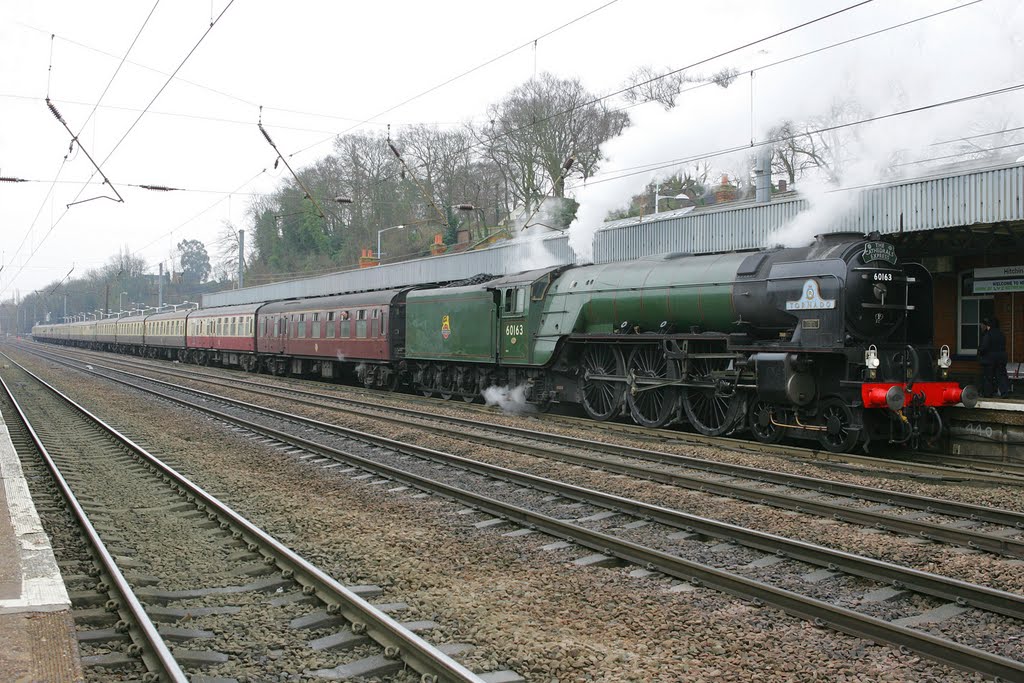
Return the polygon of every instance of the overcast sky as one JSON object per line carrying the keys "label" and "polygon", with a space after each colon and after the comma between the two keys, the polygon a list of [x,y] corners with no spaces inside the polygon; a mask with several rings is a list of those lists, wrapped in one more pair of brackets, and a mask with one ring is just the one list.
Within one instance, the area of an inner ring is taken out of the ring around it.
{"label": "overcast sky", "polygon": [[[210,247],[225,220],[241,223],[250,196],[273,189],[286,171],[272,169],[274,154],[255,128],[262,104],[264,123],[284,153],[307,149],[291,160],[299,167],[329,152],[331,138],[417,94],[593,11],[589,16],[471,74],[362,125],[377,130],[420,122],[456,125],[483,118],[486,106],[540,70],[579,79],[596,94],[612,92],[640,65],[677,68],[855,3],[820,0],[773,2],[692,3],[645,0],[489,3],[442,0],[434,3],[235,0],[133,130],[121,138],[227,4],[226,0],[160,1],[118,75],[110,80],[154,5],[153,0],[0,2],[0,175],[30,179],[28,183],[0,183],[0,300],[45,286],[74,267],[76,276],[101,265],[122,246],[168,268],[180,239],[200,239]],[[858,88],[874,114],[1024,81],[1021,3],[1011,0],[986,1],[916,25],[770,69],[718,93],[704,92],[668,117],[654,104],[630,109],[636,125],[608,151],[614,157],[605,170],[700,153],[758,138],[782,116],[810,114],[840,89]],[[964,2],[880,0],[698,68],[706,74],[729,66],[742,71]],[[45,107],[47,93],[83,144],[125,200],[123,204],[99,198],[64,209],[71,200],[113,195],[109,187],[84,184],[94,169],[78,148],[64,161],[71,138]],[[653,176],[574,190],[585,203],[621,205]],[[1019,126],[1020,100],[992,101],[984,109],[1001,126]],[[978,116],[962,114],[943,126],[968,130]],[[123,184],[160,184],[189,191],[158,193]],[[920,121],[909,127],[913,144],[926,144]],[[82,126],[109,82],[111,87],[87,125]],[[906,137],[908,127],[893,126],[887,137]]]}

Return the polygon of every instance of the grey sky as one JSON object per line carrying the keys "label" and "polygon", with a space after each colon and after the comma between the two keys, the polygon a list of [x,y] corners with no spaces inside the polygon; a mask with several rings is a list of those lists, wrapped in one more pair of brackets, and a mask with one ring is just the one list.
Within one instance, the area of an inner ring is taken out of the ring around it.
{"label": "grey sky", "polygon": [[[69,137],[42,102],[47,93],[77,133],[154,4],[152,0],[88,2],[0,0],[0,174],[43,182],[0,184],[0,240],[5,268],[0,274],[0,300],[41,287],[75,267],[76,275],[101,265],[122,246],[139,253],[153,266],[170,263],[176,242],[193,237],[210,245],[224,220],[242,221],[249,194],[270,191],[287,171],[270,169],[275,155],[257,131],[258,105],[265,105],[263,121],[284,153],[290,153],[326,139],[422,91],[605,4],[603,0],[555,3],[530,0],[502,4],[462,2],[419,3],[279,2],[237,0],[103,168],[126,202],[99,199],[65,209],[93,170],[82,151],[75,151],[64,165],[52,196],[46,195],[68,149]],[[939,21],[773,69],[755,80],[753,120],[749,82],[693,97],[671,115],[658,114],[656,104],[630,110],[638,125],[608,149],[614,158],[606,170],[711,150],[758,136],[778,117],[812,111],[849,82],[877,111],[1002,84],[1022,76],[1021,10],[1013,0],[989,0]],[[539,70],[581,79],[594,93],[612,92],[640,64],[678,67],[855,2],[814,1],[717,4],[620,0],[589,17],[495,63],[366,124],[373,129],[421,122],[454,125],[483,118],[485,107]],[[221,10],[227,0],[162,0],[81,138],[97,162],[105,157]],[[961,3],[882,0],[699,69],[707,74],[728,65],[745,71],[759,64]],[[647,182],[651,175],[575,190],[585,203],[620,205]],[[327,141],[292,158],[299,167],[331,151]],[[193,191],[162,193],[125,186],[121,183],[167,185]],[[1012,118],[1020,106],[989,105],[989,112]],[[86,187],[80,199],[111,193],[99,184]],[[897,83],[900,74],[913,75],[918,85]]]}

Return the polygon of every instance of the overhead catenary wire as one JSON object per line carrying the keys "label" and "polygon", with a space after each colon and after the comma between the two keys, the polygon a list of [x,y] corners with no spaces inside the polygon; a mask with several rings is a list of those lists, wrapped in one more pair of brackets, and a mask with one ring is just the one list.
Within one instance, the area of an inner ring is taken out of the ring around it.
{"label": "overhead catenary wire", "polygon": [[[152,17],[161,0],[156,0],[111,77],[92,109],[81,126],[78,133],[74,134],[47,94],[46,102],[47,106],[56,119],[62,124],[71,136],[73,141],[82,151],[93,165],[95,169],[103,178],[104,183],[109,186],[117,197],[117,201],[123,203],[123,198],[100,167],[94,160],[88,150],[81,145],[80,137],[86,126],[96,112],[96,108],[100,105],[123,66],[125,61],[135,46]],[[77,202],[77,198],[68,207]]]}
{"label": "overhead catenary wire", "polygon": [[409,168],[402,155],[392,141],[389,134],[387,140],[387,144],[390,149],[422,196],[437,214],[441,225],[448,226],[448,219],[441,211],[430,194],[425,189],[419,181],[413,171]]}
{"label": "overhead catenary wire", "polygon": [[[886,27],[845,40],[834,43],[783,59],[753,68],[756,70],[762,70],[818,53],[844,45],[869,37],[907,26],[938,16],[967,7],[978,4],[985,0],[973,0],[954,7],[935,12],[903,22]],[[765,38],[746,44],[749,46],[787,32],[792,31],[812,23],[831,17],[838,13],[849,10],[867,3],[859,3],[848,7],[789,28]],[[467,146],[460,151],[468,151],[474,148],[481,146],[482,142],[476,142]],[[684,89],[683,92],[708,85],[712,85],[716,82],[712,80],[706,83],[690,88]],[[602,100],[616,95],[624,91],[619,91],[602,96]],[[693,64],[686,66],[668,73],[683,71],[689,68],[693,68]],[[743,46],[725,52],[720,54],[728,54],[744,48]],[[377,182],[379,183],[385,182],[390,179],[394,179],[394,174]],[[715,58],[711,57],[694,64],[703,63]],[[534,122],[521,128],[524,129],[540,122]],[[670,74],[663,74],[657,78],[667,77]],[[510,131],[502,134],[505,135],[515,131]],[[560,114],[567,113],[572,110],[568,110]],[[743,146],[742,149],[748,148],[748,146]],[[721,153],[732,153],[730,151]]]}
{"label": "overhead catenary wire", "polygon": [[599,184],[696,161],[722,156],[800,138],[808,135],[824,133],[908,115],[943,107],[1024,90],[1024,82],[1013,85],[941,101],[844,123],[827,126],[794,134],[756,141],[752,144],[743,144],[674,159],[659,161],[631,168],[626,171],[618,170],[611,177],[601,178],[599,173],[578,186]]}
{"label": "overhead catenary wire", "polygon": [[[109,186],[111,190],[117,197],[116,201],[120,203],[124,202],[123,198],[100,167],[95,161],[90,153],[80,143],[78,136],[71,129],[59,111],[49,98],[46,98],[46,104],[50,111],[56,119],[67,131],[72,139],[72,145],[78,145],[78,147],[86,156],[94,168],[94,175],[98,172],[103,179],[103,184]],[[90,201],[96,199],[104,198],[113,200],[113,198],[104,196],[98,196],[85,201]],[[79,203],[77,198],[66,206],[69,208],[73,205]]]}
{"label": "overhead catenary wire", "polygon": [[[99,170],[95,162],[85,149],[78,142],[78,138],[102,101],[141,34],[160,1],[156,1],[120,62],[81,128],[77,135],[73,133],[53,103],[50,98],[50,88],[53,64],[53,50],[55,34],[51,34],[50,47],[50,54],[47,78],[47,92],[45,101],[52,114],[61,122],[72,138],[72,146],[78,144],[95,168]],[[12,259],[16,257],[28,236],[34,228],[37,221],[46,202],[50,197],[72,150],[70,146],[68,152],[64,157],[51,185],[42,202],[40,207],[35,216]],[[100,172],[106,182],[118,197],[118,201],[123,202],[122,198],[115,188],[110,184],[106,176]]]}
{"label": "overhead catenary wire", "polygon": [[[202,43],[219,21],[233,4],[235,0],[228,0],[227,4],[217,17],[204,32],[143,110],[99,165],[104,165],[117,150],[156,100]],[[7,291],[20,274],[25,266],[34,256],[45,242],[49,236],[68,213],[68,208],[53,222],[40,241],[24,261],[18,271],[8,283],[0,288],[0,295]],[[76,196],[72,203],[78,199],[88,186],[88,180]],[[89,180],[96,175],[93,173]]]}
{"label": "overhead catenary wire", "polygon": [[[276,153],[278,160],[282,161],[297,183],[302,189],[305,194],[305,198],[311,201],[316,208],[320,218],[326,220],[326,215],[315,198],[305,184],[284,157],[264,127],[262,121],[262,109],[261,107],[260,119],[257,124],[260,132]],[[275,167],[277,162],[275,160]]]}
{"label": "overhead catenary wire", "polygon": [[[969,4],[974,4],[972,3],[971,3]],[[122,182],[121,184],[123,184]],[[979,1],[980,1],[981,0],[979,0]],[[955,9],[955,8],[954,7],[954,9]],[[609,94],[609,96],[610,96],[610,95]],[[251,125],[251,124],[250,123],[250,125]]]}
{"label": "overhead catenary wire", "polygon": [[[585,13],[513,48],[504,52],[427,89],[381,111],[341,132],[290,153],[288,157],[293,157],[349,132],[363,125],[370,123],[379,118],[437,90],[461,79],[525,48],[536,46],[537,42],[571,26],[616,3],[619,0],[611,0]],[[863,0],[864,4],[874,0]]]}
{"label": "overhead catenary wire", "polygon": [[134,48],[153,15],[161,0],[156,0],[146,17],[142,25],[136,34],[104,89],[89,113],[78,132],[78,137],[84,131],[85,127],[93,117],[125,63],[127,58]]}
{"label": "overhead catenary wire", "polygon": [[[596,104],[631,90],[663,79],[748,48],[831,18],[873,2],[875,0],[862,0],[856,3],[778,31],[763,37],[729,49],[649,79],[592,99],[568,108],[495,135],[486,136],[484,140],[472,143],[460,149],[459,153],[464,153],[509,136],[529,129],[556,118],[570,114],[579,109]],[[291,153],[289,157],[305,151],[336,137],[332,136]],[[954,9],[984,1],[974,0]],[[922,20],[943,13],[937,12],[917,20]],[[343,135],[357,127],[357,125],[337,134]],[[697,87],[704,87],[716,82],[712,80]],[[384,182],[394,178],[390,176],[379,181]],[[645,103],[654,101],[653,97]]]}
{"label": "overhead catenary wire", "polygon": [[[935,12],[856,36],[852,38],[837,42],[782,59],[755,67],[753,70],[763,70],[841,46],[907,26],[951,12],[978,4],[985,0],[973,0],[960,5]],[[867,3],[859,3],[789,28],[766,37],[720,54],[728,54],[771,38],[789,32]],[[680,72],[711,60],[717,57],[711,57],[660,76],[658,78],[666,77],[672,73]],[[467,146],[460,151],[468,151],[482,145],[480,141]],[[682,92],[716,83],[712,80],[692,88],[686,88]],[[604,96],[599,99],[605,99],[622,93],[624,89]],[[394,178],[394,174],[377,182],[378,184]],[[739,150],[727,150],[714,155],[719,155]],[[534,122],[522,127],[524,129],[540,122]],[[568,113],[572,110],[568,110],[552,116]],[[510,131],[502,134],[506,135],[515,131]],[[749,145],[741,147],[747,149]]]}

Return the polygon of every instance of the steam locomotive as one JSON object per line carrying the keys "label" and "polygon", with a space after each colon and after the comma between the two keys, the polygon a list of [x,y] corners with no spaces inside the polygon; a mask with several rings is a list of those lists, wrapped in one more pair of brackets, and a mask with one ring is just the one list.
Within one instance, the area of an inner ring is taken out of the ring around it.
{"label": "steam locomotive", "polygon": [[947,379],[951,361],[948,346],[936,352],[932,344],[931,275],[921,265],[899,262],[894,247],[879,237],[847,234],[821,235],[808,247],[700,255],[672,254],[598,265],[547,268],[504,277],[461,282],[56,325],[37,325],[35,339],[196,363],[238,366],[248,371],[357,381],[369,387],[393,390],[402,387],[447,399],[478,400],[490,386],[520,387],[527,400],[543,409],[554,403],[577,403],[595,421],[627,417],[648,428],[680,423],[712,437],[746,431],[760,442],[775,443],[786,437],[815,440],[828,450],[842,452],[877,441],[914,446],[942,435],[941,408],[977,402],[977,391]]}

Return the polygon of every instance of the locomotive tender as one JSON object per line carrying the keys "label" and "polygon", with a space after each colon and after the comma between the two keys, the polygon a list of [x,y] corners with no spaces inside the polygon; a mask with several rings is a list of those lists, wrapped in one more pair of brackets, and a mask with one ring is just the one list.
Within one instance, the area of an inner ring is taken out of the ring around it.
{"label": "locomotive tender", "polygon": [[523,386],[528,400],[543,407],[555,402],[577,403],[595,420],[624,416],[649,428],[684,422],[707,436],[746,431],[766,444],[788,437],[816,440],[828,450],[843,451],[875,441],[914,445],[942,433],[941,407],[977,402],[977,390],[948,380],[949,348],[932,348],[932,278],[921,265],[899,262],[893,246],[878,237],[846,234],[820,235],[811,246],[703,255],[671,254],[599,265],[546,268],[495,279],[329,296],[33,328],[36,339],[206,364],[238,365],[245,370],[329,378],[353,377],[366,386],[392,390],[404,385],[423,394],[475,401],[491,386]]}

